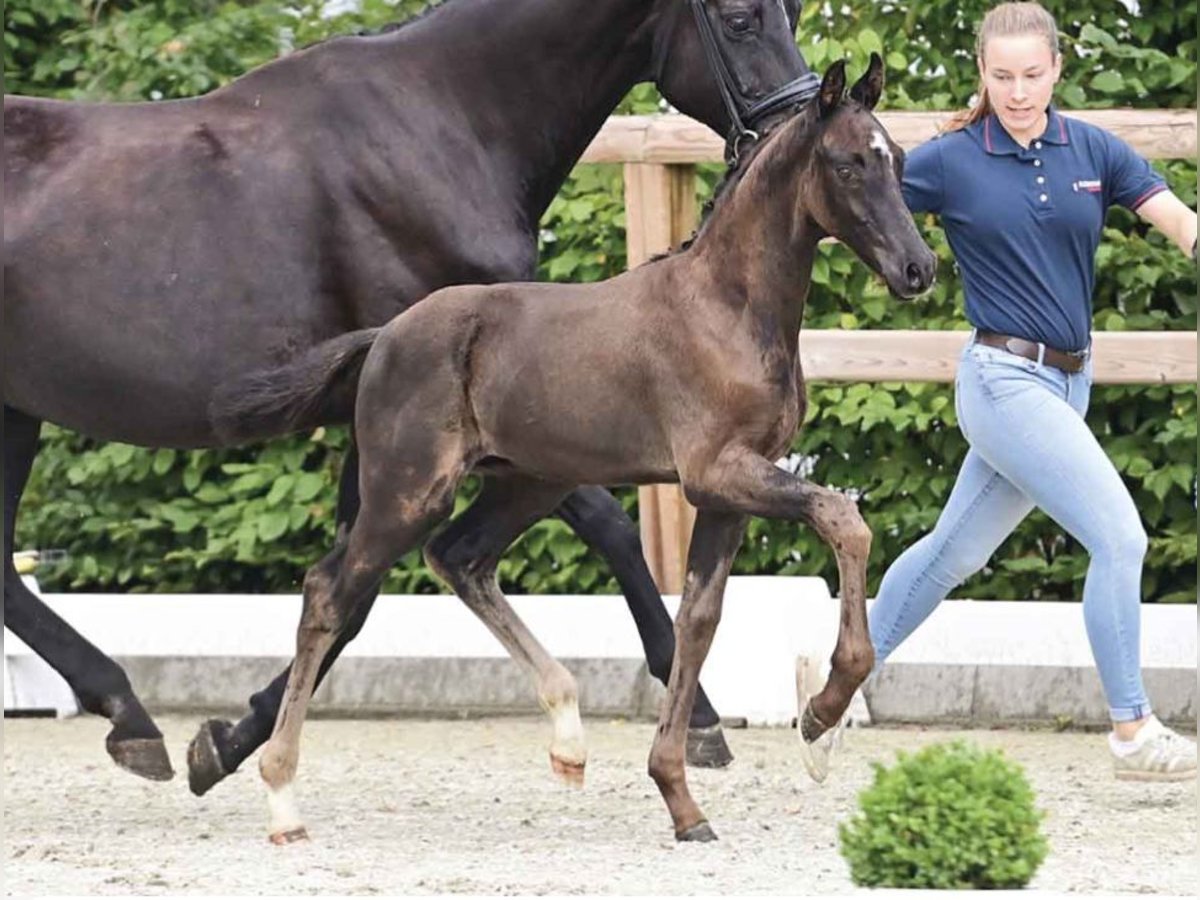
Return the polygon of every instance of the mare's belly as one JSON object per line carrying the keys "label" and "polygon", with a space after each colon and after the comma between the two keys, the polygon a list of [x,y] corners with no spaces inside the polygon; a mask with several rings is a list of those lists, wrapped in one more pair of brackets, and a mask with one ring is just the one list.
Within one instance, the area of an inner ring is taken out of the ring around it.
{"label": "mare's belly", "polygon": [[195,448],[219,445],[209,420],[208,404],[216,385],[276,362],[263,348],[289,343],[288,336],[234,321],[224,324],[168,320],[84,320],[78,323],[31,322],[22,317],[5,327],[3,374],[5,403],[38,418],[95,438],[156,447]]}

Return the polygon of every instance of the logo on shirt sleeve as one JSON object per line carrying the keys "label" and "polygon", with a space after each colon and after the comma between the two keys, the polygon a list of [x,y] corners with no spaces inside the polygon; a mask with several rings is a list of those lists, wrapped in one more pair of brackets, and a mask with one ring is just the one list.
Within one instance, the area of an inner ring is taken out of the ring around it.
{"label": "logo on shirt sleeve", "polygon": [[1078,180],[1073,183],[1072,187],[1075,192],[1080,192],[1097,193],[1101,191],[1103,183],[1099,180]]}

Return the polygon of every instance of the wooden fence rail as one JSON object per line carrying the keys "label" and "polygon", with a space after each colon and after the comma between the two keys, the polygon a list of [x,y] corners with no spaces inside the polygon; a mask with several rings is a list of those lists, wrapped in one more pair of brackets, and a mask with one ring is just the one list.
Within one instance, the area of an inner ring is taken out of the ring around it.
{"label": "wooden fence rail", "polygon": [[[722,161],[723,141],[700,123],[680,115],[611,117],[584,154],[582,163],[623,163],[627,225],[628,264],[632,267],[686,239],[698,223],[695,164]],[[853,331],[803,330],[801,337],[801,359],[808,380],[868,382],[897,381],[952,382],[966,331]],[[1121,384],[1196,382],[1197,346],[1194,333],[1131,332],[1095,334],[1095,382]],[[681,592],[694,512],[675,485],[658,485],[639,488],[639,516],[644,552],[659,587],[666,593]],[[1124,139],[1142,155],[1152,159],[1197,158],[1197,110],[1118,110],[1070,112],[1066,115],[1098,125]],[[900,145],[908,149],[933,137],[950,112],[882,112],[878,118]]]}

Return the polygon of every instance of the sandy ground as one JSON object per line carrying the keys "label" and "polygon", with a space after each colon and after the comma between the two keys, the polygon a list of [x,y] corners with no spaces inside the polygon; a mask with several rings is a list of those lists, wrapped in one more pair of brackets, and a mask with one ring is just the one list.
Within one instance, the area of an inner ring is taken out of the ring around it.
{"label": "sandy ground", "polygon": [[[615,894],[836,893],[855,890],[837,848],[836,823],[852,814],[857,793],[871,780],[870,761],[891,762],[895,751],[957,736],[1002,749],[1026,767],[1039,798],[1051,851],[1031,887],[1049,891],[1197,894],[1197,786],[1117,783],[1111,776],[1102,736],[1097,734],[868,729],[850,730],[839,768],[823,787],[810,783],[796,757],[794,730],[755,729],[728,732],[737,761],[725,772],[691,771],[689,783],[722,840],[710,845],[676,845],[663,803],[644,770],[653,724],[587,720],[590,754],[587,788],[577,792],[551,778],[545,749],[550,727],[541,720],[417,721],[310,721],[305,736],[298,790],[313,841],[277,848],[266,842],[266,800],[253,762],[202,799],[191,797],[183,773],[167,784],[151,784],[117,770],[102,751],[106,722],[91,718],[4,721],[5,893],[10,894],[246,894],[611,893]],[[197,721],[191,718],[161,718],[177,768]]]}

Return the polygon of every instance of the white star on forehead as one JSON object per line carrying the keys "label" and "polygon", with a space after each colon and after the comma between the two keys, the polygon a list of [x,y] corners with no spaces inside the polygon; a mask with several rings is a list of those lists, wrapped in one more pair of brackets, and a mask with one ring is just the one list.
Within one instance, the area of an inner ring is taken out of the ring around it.
{"label": "white star on forehead", "polygon": [[886,138],[881,131],[875,130],[872,135],[869,146],[874,149],[890,163],[893,161],[893,155],[891,151]]}

